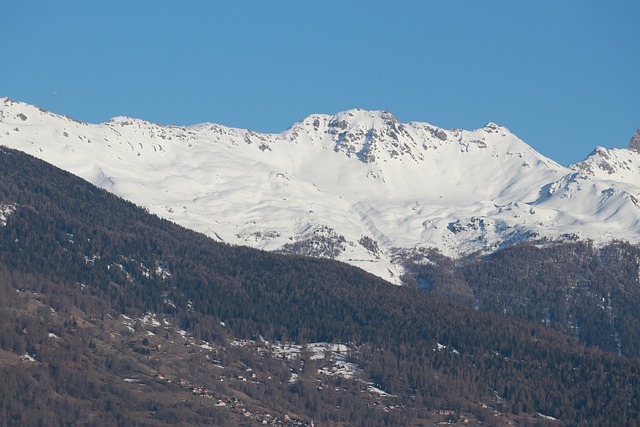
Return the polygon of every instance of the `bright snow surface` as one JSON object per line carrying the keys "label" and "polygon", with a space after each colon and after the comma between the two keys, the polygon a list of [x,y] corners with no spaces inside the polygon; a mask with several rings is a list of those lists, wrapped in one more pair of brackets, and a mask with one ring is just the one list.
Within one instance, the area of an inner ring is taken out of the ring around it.
{"label": "bright snow surface", "polygon": [[306,240],[306,253],[337,258],[398,284],[403,270],[397,258],[398,251],[431,246],[450,256],[491,250],[527,239],[573,237],[601,242],[616,239],[640,242],[640,152],[626,149],[611,150],[597,149],[587,160],[567,168],[545,158],[506,129],[491,123],[477,130],[446,130],[424,123],[400,123],[387,111],[351,110],[332,115],[311,115],[280,134],[265,134],[208,123],[185,127],[163,126],[121,116],[101,124],[86,124],[5,98],[0,98],[0,144],[34,155],[171,220],[225,242],[272,250]]}

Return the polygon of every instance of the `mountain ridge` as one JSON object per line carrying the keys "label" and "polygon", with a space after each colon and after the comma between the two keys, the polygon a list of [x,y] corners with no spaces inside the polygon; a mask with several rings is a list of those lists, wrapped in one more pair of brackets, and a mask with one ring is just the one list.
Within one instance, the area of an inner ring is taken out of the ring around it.
{"label": "mountain ridge", "polygon": [[602,168],[579,163],[566,168],[541,155],[503,127],[490,123],[476,130],[444,129],[422,122],[400,123],[390,112],[353,109],[332,115],[314,114],[299,121],[279,134],[266,134],[209,123],[187,126],[163,126],[123,116],[95,125],[83,123],[4,98],[0,100],[0,143],[35,155],[142,206],[156,214],[225,242],[281,251],[333,258],[353,264],[397,284],[404,272],[401,254],[421,248],[436,248],[448,256],[460,256],[479,251],[490,251],[522,241],[574,238],[605,242],[616,239],[640,241],[636,226],[640,221],[640,179],[631,181],[616,168],[616,178],[600,176]]}
{"label": "mountain ridge", "polygon": [[585,173],[602,179],[630,183],[636,186],[640,186],[640,129],[638,129],[631,139],[627,148],[613,148],[609,149],[599,146],[583,160],[572,165],[572,167]]}

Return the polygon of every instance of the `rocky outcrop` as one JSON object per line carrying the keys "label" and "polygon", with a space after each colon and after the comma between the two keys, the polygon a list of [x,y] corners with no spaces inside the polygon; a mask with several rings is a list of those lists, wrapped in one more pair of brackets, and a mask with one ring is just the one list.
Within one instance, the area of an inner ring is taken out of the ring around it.
{"label": "rocky outcrop", "polygon": [[640,152],[640,128],[638,129],[637,129],[635,133],[631,139],[629,146],[629,149],[638,152]]}

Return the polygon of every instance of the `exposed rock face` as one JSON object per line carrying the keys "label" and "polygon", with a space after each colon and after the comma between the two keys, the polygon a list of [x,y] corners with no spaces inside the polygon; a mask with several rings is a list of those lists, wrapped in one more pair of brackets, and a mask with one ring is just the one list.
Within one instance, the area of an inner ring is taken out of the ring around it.
{"label": "exposed rock face", "polygon": [[638,128],[631,140],[629,145],[629,149],[634,150],[632,151],[640,152],[640,128]]}

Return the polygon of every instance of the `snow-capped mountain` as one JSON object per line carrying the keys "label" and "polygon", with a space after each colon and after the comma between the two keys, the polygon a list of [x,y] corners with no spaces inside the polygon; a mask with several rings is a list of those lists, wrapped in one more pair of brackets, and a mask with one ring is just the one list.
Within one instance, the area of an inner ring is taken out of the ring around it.
{"label": "snow-capped mountain", "polygon": [[608,149],[601,147],[597,147],[586,159],[571,166],[573,168],[595,177],[605,180],[611,180],[623,183],[629,183],[640,187],[640,129],[638,129],[632,138],[627,149]]}
{"label": "snow-capped mountain", "polygon": [[614,238],[640,242],[640,141],[629,149],[597,150],[584,161],[566,168],[539,154],[505,128],[491,123],[477,130],[442,129],[425,123],[399,123],[390,112],[351,110],[332,115],[311,115],[279,134],[265,134],[208,123],[185,127],[163,126],[122,116],[100,124],[83,123],[5,98],[0,98],[0,144],[25,151],[147,208],[151,212],[228,243],[334,258],[360,267],[397,284],[403,272],[399,254],[416,254],[433,247],[452,257],[476,251],[489,251],[524,240],[567,237],[608,241]]}

